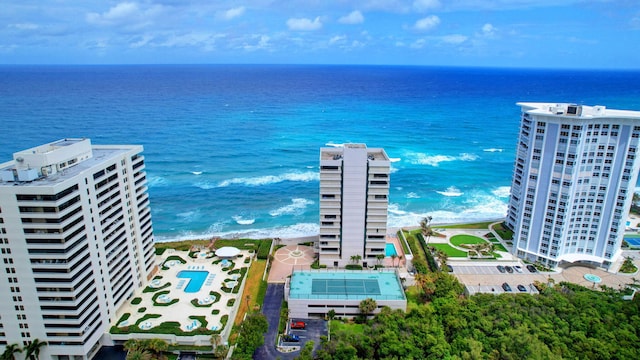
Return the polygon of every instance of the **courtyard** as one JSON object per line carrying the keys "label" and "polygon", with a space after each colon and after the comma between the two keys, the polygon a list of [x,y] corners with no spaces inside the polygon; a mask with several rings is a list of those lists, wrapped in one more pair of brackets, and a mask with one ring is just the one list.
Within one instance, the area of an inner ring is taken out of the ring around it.
{"label": "courtyard", "polygon": [[154,334],[154,337],[165,337],[156,334],[173,335],[166,339],[174,342],[197,345],[210,345],[211,334],[219,334],[221,339],[227,339],[238,307],[241,301],[243,283],[253,257],[253,251],[236,249],[233,256],[218,257],[213,251],[181,251],[168,249],[156,257],[159,270],[146,287],[138,289],[130,301],[118,310],[118,318],[111,331],[113,340],[127,340],[131,333],[142,334]]}

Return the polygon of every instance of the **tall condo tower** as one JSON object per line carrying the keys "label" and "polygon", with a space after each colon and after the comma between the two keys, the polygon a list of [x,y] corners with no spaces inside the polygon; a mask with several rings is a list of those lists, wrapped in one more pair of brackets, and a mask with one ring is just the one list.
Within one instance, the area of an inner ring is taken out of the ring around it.
{"label": "tall condo tower", "polygon": [[91,359],[99,349],[101,338],[116,315],[116,311],[155,271],[154,244],[142,146],[92,146],[89,139],[64,139],[15,153],[12,161],[0,164],[0,252],[4,276],[0,277],[0,353],[9,344],[17,344],[23,347],[35,339],[48,342],[40,351],[41,359]]}
{"label": "tall condo tower", "polygon": [[584,263],[609,268],[619,255],[624,233],[627,214],[630,208],[640,165],[638,158],[640,135],[640,112],[607,109],[603,106],[581,106],[568,104],[518,103],[522,110],[521,124],[506,224],[514,231],[514,244],[512,252],[522,259],[541,263],[552,268],[570,263]]}
{"label": "tall condo tower", "polygon": [[333,267],[343,267],[357,259],[362,266],[375,266],[377,254],[385,255],[385,242],[388,204],[390,161],[384,150],[380,148],[368,148],[363,144],[346,144],[341,148],[321,148],[320,155],[320,215],[319,260],[321,264]]}

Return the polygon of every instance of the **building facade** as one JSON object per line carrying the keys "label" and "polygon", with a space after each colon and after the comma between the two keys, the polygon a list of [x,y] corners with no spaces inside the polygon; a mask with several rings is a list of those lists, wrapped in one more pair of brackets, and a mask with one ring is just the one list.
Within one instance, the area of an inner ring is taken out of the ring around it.
{"label": "building facade", "polygon": [[609,268],[619,255],[625,228],[627,214],[630,208],[640,165],[638,158],[638,149],[640,138],[640,112],[608,109],[603,106],[581,106],[568,104],[518,103],[523,108],[506,225],[514,231],[514,242],[512,252],[519,257],[534,262],[539,262],[551,268],[571,263],[583,263]]}
{"label": "building facade", "polygon": [[377,314],[385,305],[393,310],[399,309],[406,312],[407,301],[397,269],[363,270],[320,269],[322,270],[294,270],[291,276],[285,283],[285,299],[288,303],[289,318],[325,318],[332,309],[336,316],[351,318],[361,314],[360,303],[366,299],[373,299],[376,303],[376,307],[370,314]]}
{"label": "building facade", "polygon": [[377,255],[384,255],[387,219],[389,187],[390,161],[384,150],[380,148],[368,148],[363,144],[346,144],[340,148],[322,148],[320,152],[320,208],[319,263],[331,267],[341,267],[356,262],[366,267],[376,265]]}
{"label": "building facade", "polygon": [[[24,347],[35,339],[48,342],[40,350],[40,359],[89,359],[99,350],[101,338],[116,315],[116,311],[155,271],[154,243],[142,146],[92,146],[89,139],[64,139],[15,153],[12,160],[0,165],[0,254],[5,276],[0,277],[0,353],[9,343]],[[17,354],[18,360],[25,354]]]}

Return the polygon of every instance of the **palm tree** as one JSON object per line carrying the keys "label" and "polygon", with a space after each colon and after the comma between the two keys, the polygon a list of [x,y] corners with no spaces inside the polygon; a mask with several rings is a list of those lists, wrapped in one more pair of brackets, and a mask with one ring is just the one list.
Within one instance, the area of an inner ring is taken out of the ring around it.
{"label": "palm tree", "polygon": [[356,255],[352,255],[350,258],[351,262],[354,264],[356,264],[358,262],[357,257]]}
{"label": "palm tree", "polygon": [[402,255],[398,255],[398,266],[396,267],[399,267],[401,262],[403,258],[403,257]]}
{"label": "palm tree", "polygon": [[365,316],[365,318],[370,314],[374,312],[377,307],[377,304],[375,300],[371,298],[366,298],[360,302],[359,307],[360,312]]}
{"label": "palm tree", "polygon": [[212,334],[210,341],[213,346],[213,348],[215,348],[220,345],[222,339],[220,335],[221,334],[215,333],[217,334]]}
{"label": "palm tree", "polygon": [[14,354],[17,353],[22,353],[22,349],[18,346],[20,345],[13,343],[15,344],[12,344],[6,345],[5,350],[0,356],[0,359],[5,360],[15,360],[15,358]]}
{"label": "palm tree", "polygon": [[136,350],[134,351],[129,351],[127,354],[126,359],[129,360],[150,360],[154,359],[150,351],[144,350]]}
{"label": "palm tree", "polygon": [[395,259],[399,256],[395,254],[393,254],[391,255],[392,261],[392,266],[395,266]]}
{"label": "palm tree", "polygon": [[143,350],[148,350],[152,352],[152,353],[157,356],[154,357],[160,358],[164,356],[161,356],[163,352],[168,350],[169,344],[164,340],[156,338],[152,339],[146,340],[144,344],[142,345],[146,348]]}
{"label": "palm tree", "polygon": [[140,340],[136,339],[130,339],[125,342],[123,346],[126,351],[131,352],[136,351],[142,349],[142,344]]}
{"label": "palm tree", "polygon": [[423,218],[420,222],[421,232],[424,237],[426,237],[426,244],[428,245],[430,237],[433,235],[433,231],[430,224],[432,220],[432,216],[428,216]]}
{"label": "palm tree", "polygon": [[383,259],[384,259],[385,255],[383,254],[378,254],[377,253],[376,258],[379,266],[381,264]]}
{"label": "palm tree", "polygon": [[362,256],[360,255],[355,255],[356,264],[357,264],[362,260]]}
{"label": "palm tree", "polygon": [[40,348],[49,344],[45,341],[40,341],[39,339],[35,338],[35,339],[29,342],[25,348],[26,352],[25,358],[34,359],[39,359],[40,349]]}

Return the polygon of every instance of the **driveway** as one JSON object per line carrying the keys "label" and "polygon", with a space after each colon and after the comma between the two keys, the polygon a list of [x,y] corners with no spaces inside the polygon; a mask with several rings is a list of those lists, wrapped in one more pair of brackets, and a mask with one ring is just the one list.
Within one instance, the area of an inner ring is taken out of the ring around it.
{"label": "driveway", "polygon": [[268,330],[264,338],[264,344],[255,351],[253,358],[258,360],[287,359],[293,359],[297,356],[299,352],[287,353],[282,353],[276,350],[275,346],[278,333],[278,328],[280,315],[280,311],[284,297],[284,284],[274,284],[270,283],[268,285],[262,309],[262,313],[266,316],[269,326]]}

